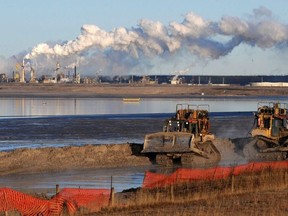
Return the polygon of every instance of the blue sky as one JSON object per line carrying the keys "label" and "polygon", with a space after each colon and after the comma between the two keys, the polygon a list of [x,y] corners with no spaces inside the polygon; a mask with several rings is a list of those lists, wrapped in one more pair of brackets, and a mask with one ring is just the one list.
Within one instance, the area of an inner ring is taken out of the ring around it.
{"label": "blue sky", "polygon": [[[218,22],[225,16],[231,16],[246,20],[253,14],[253,10],[258,8],[263,7],[270,11],[273,15],[273,19],[284,25],[288,25],[288,17],[287,13],[288,1],[284,0],[238,0],[234,1],[230,0],[182,0],[178,1],[168,0],[107,0],[103,1],[97,0],[52,0],[48,1],[30,0],[25,1],[19,0],[8,1],[6,0],[0,0],[1,4],[0,11],[0,24],[2,28],[1,35],[0,52],[0,56],[5,59],[9,59],[13,55],[21,56],[21,53],[28,53],[39,44],[44,43],[62,44],[68,41],[75,40],[81,33],[81,27],[85,24],[89,24],[94,25],[105,31],[109,32],[116,28],[122,27],[129,29],[137,28],[141,19],[149,20],[154,22],[158,21],[167,27],[172,22],[182,23],[187,13],[192,12],[207,21]],[[190,66],[188,74],[195,72],[202,74],[214,73],[221,74],[254,74],[256,69],[258,74],[287,74],[286,66],[287,52],[285,47],[280,50],[273,47],[263,47],[255,45],[241,44],[227,54],[216,58],[206,58],[198,64],[199,57],[195,58],[190,56],[186,56],[184,51],[167,59],[171,62],[172,57],[176,61],[183,61],[183,63],[166,64],[167,57],[160,57],[146,58],[142,61],[133,62],[129,62],[129,66],[122,68],[119,73],[124,73],[123,71],[131,69],[132,73],[141,69],[147,73],[159,73],[163,74],[178,71],[182,71]],[[103,71],[113,70],[117,74],[116,66],[107,66],[108,62],[102,63],[101,67],[89,70],[88,66],[82,69],[94,74],[96,70]],[[10,70],[11,66],[4,67]],[[105,52],[106,56],[112,57]]]}

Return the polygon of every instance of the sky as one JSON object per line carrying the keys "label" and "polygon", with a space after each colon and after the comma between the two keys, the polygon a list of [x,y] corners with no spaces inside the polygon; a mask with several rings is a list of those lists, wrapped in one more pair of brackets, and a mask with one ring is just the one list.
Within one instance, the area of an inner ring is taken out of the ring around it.
{"label": "sky", "polygon": [[66,72],[77,65],[79,73],[84,76],[95,75],[121,76],[128,75],[217,75],[287,75],[288,71],[286,64],[288,55],[288,15],[286,11],[288,7],[288,0],[282,0],[181,0],[177,1],[169,0],[69,0],[16,0],[10,1],[0,0],[0,25],[2,29],[0,39],[0,73],[10,74],[17,69],[15,64],[23,62],[27,73],[33,67],[38,75],[54,73],[57,62],[61,65],[61,70]]}

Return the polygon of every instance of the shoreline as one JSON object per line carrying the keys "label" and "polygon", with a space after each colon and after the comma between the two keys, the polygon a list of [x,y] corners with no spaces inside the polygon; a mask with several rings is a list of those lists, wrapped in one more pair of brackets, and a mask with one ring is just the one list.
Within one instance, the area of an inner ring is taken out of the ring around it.
{"label": "shoreline", "polygon": [[250,97],[267,97],[286,96],[288,93],[288,87],[263,87],[231,85],[229,86],[199,85],[193,85],[183,84],[179,85],[163,84],[146,85],[134,84],[42,84],[0,83],[0,98],[11,97],[33,97],[37,98],[41,97],[60,98],[103,98],[107,97],[116,98],[127,98],[131,97],[144,98],[150,97],[151,98],[185,98],[189,97],[198,98],[221,97],[237,97],[241,98]]}

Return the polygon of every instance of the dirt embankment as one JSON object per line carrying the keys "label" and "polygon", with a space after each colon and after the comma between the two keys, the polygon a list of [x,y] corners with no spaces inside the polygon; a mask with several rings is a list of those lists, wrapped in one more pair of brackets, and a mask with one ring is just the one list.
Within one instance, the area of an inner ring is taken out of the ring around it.
{"label": "dirt embankment", "polygon": [[[82,146],[75,146],[52,148],[54,147],[33,149],[29,148],[18,149],[7,152],[0,152],[0,176],[11,174],[28,173],[51,172],[69,170],[112,167],[125,167],[138,166],[151,165],[153,162],[149,160],[149,158],[140,153],[143,147],[142,144],[127,144],[86,145]],[[228,139],[217,138],[214,142],[216,148],[220,151],[221,157],[221,162],[227,164],[231,163],[235,164],[244,160],[243,157],[235,153],[235,145]]]}
{"label": "dirt embankment", "polygon": [[189,85],[185,84],[181,85],[169,85],[171,84],[162,85],[158,84],[154,85],[126,84],[72,84],[21,84],[17,83],[11,84],[6,84],[4,83],[0,85],[0,97],[67,97],[192,97],[190,96],[199,97],[219,96],[226,97],[260,96],[280,96],[287,95],[288,91],[288,87],[266,87],[244,86],[239,86],[235,85],[227,86],[199,85]]}
{"label": "dirt embankment", "polygon": [[26,149],[19,149],[8,152],[0,152],[0,175],[3,175],[19,173],[30,173],[47,172],[67,170],[91,168],[114,167],[149,165],[151,164],[148,157],[139,156],[139,152],[141,151],[142,145],[132,144],[112,144],[108,145],[87,145],[79,147],[71,146],[72,147],[50,148]]}

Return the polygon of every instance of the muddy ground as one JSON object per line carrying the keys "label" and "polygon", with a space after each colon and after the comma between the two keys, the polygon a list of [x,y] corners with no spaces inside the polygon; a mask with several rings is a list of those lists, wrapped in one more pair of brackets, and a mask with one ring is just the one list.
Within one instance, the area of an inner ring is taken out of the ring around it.
{"label": "muddy ground", "polygon": [[160,85],[124,84],[70,84],[16,84],[1,83],[0,88],[0,97],[21,97],[25,96],[36,97],[44,97],[42,96],[56,97],[128,97],[201,97],[217,96],[224,97],[237,96],[241,97],[252,96],[285,96],[288,92],[288,87],[266,87],[244,86],[233,85],[231,86],[196,85],[189,85],[185,84],[181,85],[168,85],[170,84]]}
{"label": "muddy ground", "polygon": [[[67,170],[89,169],[115,167],[144,166],[155,163],[146,156],[140,153],[143,146],[142,144],[125,144],[90,145],[78,147],[78,146],[61,147],[55,148],[54,147],[46,148],[28,149],[30,148],[17,149],[13,151],[4,152],[0,152],[0,176],[11,174],[32,173],[57,172]],[[219,139],[214,142],[216,146],[222,154],[222,161],[233,164],[245,159],[240,155],[233,152],[234,146],[228,139]]]}
{"label": "muddy ground", "polygon": [[75,169],[99,168],[108,167],[134,166],[147,165],[151,164],[148,157],[138,156],[141,145],[125,144],[110,144],[108,145],[87,145],[80,147],[75,146],[71,147],[51,148],[27,149],[19,149],[7,152],[0,152],[0,175],[5,175],[15,173],[48,172]]}

